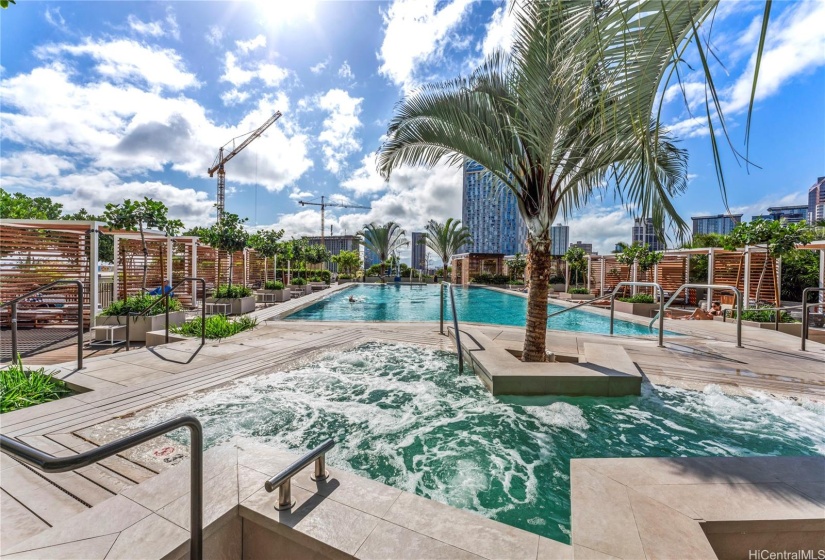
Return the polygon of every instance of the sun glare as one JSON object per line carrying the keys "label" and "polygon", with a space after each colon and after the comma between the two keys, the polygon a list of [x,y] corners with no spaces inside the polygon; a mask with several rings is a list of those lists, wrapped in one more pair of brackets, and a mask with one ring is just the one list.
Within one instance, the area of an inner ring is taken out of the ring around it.
{"label": "sun glare", "polygon": [[287,23],[293,23],[301,21],[312,21],[315,16],[315,11],[317,4],[317,0],[255,0],[254,3],[258,11],[270,24]]}

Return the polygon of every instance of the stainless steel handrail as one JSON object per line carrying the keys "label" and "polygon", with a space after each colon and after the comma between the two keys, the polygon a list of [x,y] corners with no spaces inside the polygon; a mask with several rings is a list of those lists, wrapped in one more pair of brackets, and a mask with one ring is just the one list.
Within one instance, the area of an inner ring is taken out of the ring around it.
{"label": "stainless steel handrail", "polygon": [[441,334],[444,334],[443,329],[443,288],[445,285],[449,287],[449,291],[454,325],[454,329],[457,349],[459,364],[459,373],[463,373],[464,367],[464,363],[457,318],[457,313],[455,304],[453,283],[448,282],[442,282],[442,286],[441,290],[442,296],[441,329]]}
{"label": "stainless steel handrail", "polygon": [[58,473],[72,471],[88,466],[162,435],[186,426],[190,432],[190,462],[191,466],[190,485],[190,560],[202,560],[202,529],[203,451],[203,432],[201,423],[194,416],[180,416],[80,454],[57,458],[7,436],[0,435],[0,449],[23,462],[47,473]]}
{"label": "stainless steel handrail", "polygon": [[[664,347],[663,339],[664,329],[664,291],[662,287],[659,283],[651,282],[619,282],[615,287],[611,295],[610,302],[610,335],[613,336],[614,324],[615,302],[615,296],[618,292],[620,287],[625,286],[654,287],[658,289],[659,295],[659,319],[658,342],[658,347]],[[652,330],[655,317],[648,327]]]}
{"label": "stainless steel handrail", "polygon": [[11,339],[12,349],[11,360],[13,364],[17,361],[18,351],[17,322],[17,303],[22,300],[61,284],[76,284],[78,295],[77,318],[78,326],[77,341],[78,345],[77,352],[77,369],[83,369],[83,310],[84,290],[82,282],[78,280],[73,280],[63,279],[46,284],[4,303],[0,303],[0,308],[9,305],[11,306],[10,320],[11,326]]}
{"label": "stainless steel handrail", "polygon": [[737,305],[737,347],[742,348],[742,328],[741,319],[743,308],[743,303],[741,291],[737,288],[733,286],[727,285],[688,283],[680,286],[667,302],[653,318],[650,323],[651,328],[657,317],[661,322],[664,312],[684,289],[691,288],[705,288],[717,290],[729,290],[735,293]]}
{"label": "stainless steel handrail", "polygon": [[136,313],[128,312],[126,316],[127,317],[126,326],[126,351],[131,350],[130,337],[130,326],[129,317],[137,318],[145,315],[152,309],[162,301],[165,302],[165,343],[169,343],[169,298],[171,293],[181,285],[187,282],[194,281],[201,282],[203,290],[204,297],[201,298],[201,316],[202,322],[201,335],[201,346],[205,345],[206,303],[206,282],[204,278],[186,277],[181,280],[162,295],[161,297],[140,313]]}
{"label": "stainless steel handrail", "polygon": [[613,297],[613,293],[608,293],[590,300],[586,300],[578,304],[571,307],[567,307],[561,310],[548,315],[548,319],[553,317],[581,307],[589,305],[597,301]]}
{"label": "stainless steel handrail", "polygon": [[313,480],[323,480],[327,478],[325,454],[334,447],[335,443],[331,438],[324,442],[301,457],[276,475],[265,482],[264,487],[269,494],[278,488],[279,492],[278,504],[275,509],[280,510],[290,509],[296,504],[291,494],[291,479],[305,467],[314,461],[315,465]]}
{"label": "stainless steel handrail", "polygon": [[801,350],[806,351],[806,342],[808,334],[809,322],[808,316],[810,307],[814,307],[823,305],[822,302],[807,303],[807,297],[808,293],[815,292],[825,292],[825,287],[808,287],[803,289],[802,298],[803,309],[802,316]]}

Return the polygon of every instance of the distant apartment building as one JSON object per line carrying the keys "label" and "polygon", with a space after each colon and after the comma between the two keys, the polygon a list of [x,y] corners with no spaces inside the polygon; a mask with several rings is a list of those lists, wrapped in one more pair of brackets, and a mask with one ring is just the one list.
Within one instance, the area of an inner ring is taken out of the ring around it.
{"label": "distant apartment building", "polygon": [[422,243],[422,241],[425,235],[423,232],[411,232],[411,260],[410,267],[415,270],[424,270],[427,268],[426,255],[427,249],[426,245]]}
{"label": "distant apartment building", "polygon": [[472,246],[462,248],[461,252],[514,254],[526,252],[527,230],[519,212],[515,196],[482,166],[471,160],[465,160],[463,168],[463,187],[462,224],[468,228],[472,236],[473,242]]}
{"label": "distant apartment building", "polygon": [[[333,255],[337,255],[342,251],[351,251],[360,252],[360,248],[359,237],[354,235],[343,235],[339,236],[325,236],[322,241],[320,236],[303,237],[311,245],[324,245],[329,252]],[[326,263],[326,269],[334,273],[338,272],[336,263],[330,261]]]}
{"label": "distant apartment building", "polygon": [[569,226],[565,225],[557,224],[551,227],[551,256],[556,257],[563,256],[567,251],[569,244]]}
{"label": "distant apartment building", "polygon": [[570,248],[580,248],[584,250],[586,254],[592,255],[597,254],[593,252],[593,247],[592,243],[584,243],[581,241],[577,241],[569,245]]}
{"label": "distant apartment building", "polygon": [[364,246],[362,260],[363,258],[364,268],[367,269],[376,264],[380,264],[381,260],[379,256],[374,252],[366,247]]}
{"label": "distant apartment building", "polygon": [[808,215],[808,205],[800,205],[796,206],[768,207],[767,213],[759,216],[753,216],[753,220],[759,218],[770,221],[783,221],[787,223],[796,223],[807,219]]}
{"label": "distant apartment building", "polygon": [[693,227],[692,232],[694,236],[698,234],[717,234],[726,235],[730,233],[737,224],[741,223],[743,214],[720,214],[711,216],[696,216],[692,217]]}
{"label": "distant apartment building", "polygon": [[632,231],[632,243],[647,244],[652,251],[662,251],[666,249],[666,245],[654,226],[652,218],[636,218]]}
{"label": "distant apartment building", "polygon": [[817,182],[808,190],[807,220],[809,224],[814,224],[825,219],[825,177],[818,177]]}

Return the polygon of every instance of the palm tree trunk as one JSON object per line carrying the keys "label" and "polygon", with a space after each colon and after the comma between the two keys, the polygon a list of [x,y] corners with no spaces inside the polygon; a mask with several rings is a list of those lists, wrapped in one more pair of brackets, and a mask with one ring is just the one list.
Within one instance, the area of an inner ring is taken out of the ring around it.
{"label": "palm tree trunk", "polygon": [[446,264],[444,264],[443,267],[443,276],[442,280],[444,281],[451,281],[451,279],[449,280],[447,278],[447,268],[448,268]]}
{"label": "palm tree trunk", "polygon": [[546,232],[542,238],[528,237],[528,260],[530,271],[530,284],[528,294],[526,329],[522,358],[525,362],[546,362],[546,346],[548,287],[551,244]]}

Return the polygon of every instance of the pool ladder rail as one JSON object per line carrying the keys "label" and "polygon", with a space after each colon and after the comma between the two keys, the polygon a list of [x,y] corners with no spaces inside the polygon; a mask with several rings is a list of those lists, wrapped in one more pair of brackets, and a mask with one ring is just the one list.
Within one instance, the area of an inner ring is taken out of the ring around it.
{"label": "pool ladder rail", "polygon": [[444,335],[444,288],[445,286],[449,288],[450,300],[454,326],[454,330],[459,364],[459,373],[463,373],[464,369],[464,360],[463,356],[457,317],[454,294],[454,287],[452,283],[444,281],[441,282],[440,304],[440,334]]}
{"label": "pool ladder rail", "polygon": [[328,439],[321,444],[311,450],[274,476],[266,481],[264,485],[266,491],[270,493],[277,489],[279,491],[278,500],[275,509],[280,511],[292,509],[296,502],[291,493],[291,479],[312,462],[315,463],[314,473],[310,476],[312,480],[321,481],[326,480],[329,476],[326,466],[326,453],[334,447],[335,443],[333,439]]}

